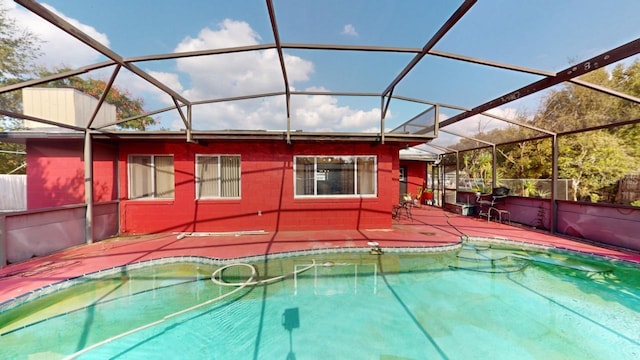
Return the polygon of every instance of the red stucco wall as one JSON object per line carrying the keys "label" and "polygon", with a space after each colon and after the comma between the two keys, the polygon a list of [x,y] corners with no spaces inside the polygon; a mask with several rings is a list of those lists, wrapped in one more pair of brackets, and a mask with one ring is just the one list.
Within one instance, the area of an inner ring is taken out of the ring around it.
{"label": "red stucco wall", "polygon": [[423,187],[426,180],[426,168],[427,166],[425,162],[421,161],[405,160],[401,160],[400,163],[401,166],[406,166],[407,170],[407,192],[416,195],[419,187]]}
{"label": "red stucco wall", "polygon": [[[84,177],[83,140],[28,140],[27,145],[27,210],[84,203]],[[94,202],[103,202],[117,199],[117,147],[109,144],[94,142]]]}
{"label": "red stucco wall", "polygon": [[[191,144],[183,141],[169,142],[151,141],[121,142],[119,158],[121,206],[121,232],[134,234],[178,231],[195,232],[251,231],[256,230],[274,231],[343,229],[389,228],[391,224],[390,210],[398,195],[398,150],[397,146],[363,143],[322,143],[298,142],[288,145],[282,140],[270,142],[261,141],[249,142],[210,142],[205,145]],[[294,199],[293,188],[293,155],[377,155],[378,164],[378,193],[376,198],[320,199]],[[128,178],[127,159],[129,154],[173,154],[175,171],[175,200],[148,200],[144,199],[128,200]],[[194,161],[196,154],[241,154],[241,200],[195,200]]]}

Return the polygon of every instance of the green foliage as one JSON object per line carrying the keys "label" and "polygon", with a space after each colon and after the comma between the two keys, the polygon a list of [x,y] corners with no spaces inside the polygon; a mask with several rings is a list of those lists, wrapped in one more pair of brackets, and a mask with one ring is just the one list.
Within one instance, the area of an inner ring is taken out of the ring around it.
{"label": "green foliage", "polygon": [[[6,93],[0,94],[0,108],[17,113],[22,112],[22,102],[21,91],[12,91]],[[7,117],[0,115],[0,129],[19,129],[23,127],[23,123],[21,119]],[[0,87],[10,85],[21,82],[22,80],[15,78],[9,78],[11,79],[6,79],[0,83]]]}
{"label": "green foliage", "polygon": [[499,146],[497,147],[498,157],[498,167],[502,170],[504,178],[519,179],[529,178],[540,179],[551,178],[552,167],[551,160],[552,148],[551,139],[542,139],[520,142]]}
{"label": "green foliage", "polygon": [[[56,73],[68,71],[70,69],[62,69],[52,72],[42,68],[36,68],[32,62],[40,55],[40,40],[32,33],[19,27],[14,19],[9,18],[6,9],[0,8],[0,87],[19,83],[35,76],[42,77]],[[117,120],[139,116],[144,113],[142,99],[135,98],[125,90],[113,87],[109,92],[106,101],[116,106],[116,114]],[[71,87],[99,99],[106,88],[106,82],[102,80],[75,76],[51,82],[42,86],[57,87]],[[4,143],[0,142],[0,174],[9,173],[17,168],[21,168],[17,173],[25,173],[26,169],[21,166],[25,160],[23,144]],[[18,113],[22,111],[21,91],[14,91],[0,95],[0,108]],[[144,130],[149,126],[157,122],[151,117],[145,116],[119,124],[121,128]],[[0,131],[19,129],[22,125],[22,120],[0,117]]]}
{"label": "green foliage", "polygon": [[468,177],[472,179],[482,179],[484,184],[491,183],[492,173],[492,152],[488,149],[481,149],[477,150],[468,151],[462,154],[462,166]]}
{"label": "green foliage", "polygon": [[[25,29],[19,27],[14,19],[9,18],[6,9],[0,7],[0,87],[14,84],[22,81],[29,77],[33,72],[33,61],[40,55],[39,50],[39,40],[34,34]],[[11,92],[0,95],[0,108],[11,111],[17,112],[21,110],[20,92]],[[14,119],[1,118],[0,128],[10,129],[19,127],[21,122]]]}
{"label": "green foliage", "polygon": [[[598,92],[575,84],[569,83],[559,90],[551,91],[546,97],[534,117],[533,125],[558,133],[582,129],[610,123],[612,119],[617,121],[628,120],[626,116],[622,119],[621,106],[621,100],[610,95]],[[608,73],[603,67],[580,78],[583,80],[615,90],[623,90],[616,89]]]}
{"label": "green foliage", "polygon": [[25,161],[25,147],[23,144],[5,143],[0,143],[0,174],[6,174],[10,173],[19,174],[26,174],[26,168],[24,167]]}
{"label": "green foliage", "polygon": [[[616,183],[626,175],[640,172],[640,127],[638,123],[604,130],[592,131],[559,137],[560,152],[559,159],[559,177],[575,179],[575,198],[584,200],[614,202]],[[549,119],[557,125],[551,128],[556,131],[570,130],[637,119],[640,118],[640,104],[599,93],[574,85],[567,85],[564,90],[548,97],[540,114],[554,113],[555,117]],[[605,69],[600,69],[586,75],[581,79],[636,97],[640,97],[640,62],[636,61],[627,67],[618,64],[609,74]],[[559,102],[563,104],[563,108],[552,107]]]}
{"label": "green foliage", "polygon": [[[70,70],[65,67],[52,72],[42,68],[36,68],[32,62],[40,55],[40,40],[32,33],[19,27],[14,19],[9,18],[6,9],[0,8],[0,87],[25,81],[34,76],[43,77],[53,74]],[[112,87],[107,96],[106,101],[116,107],[116,119],[120,120],[139,116],[144,113],[143,104],[143,99],[134,97],[126,90]],[[99,99],[106,88],[107,83],[103,80],[75,76],[40,85],[51,87],[71,87]],[[21,112],[21,94],[19,90],[0,95],[0,108],[16,112]],[[149,116],[145,116],[119,124],[121,128],[144,130],[150,125],[156,124],[156,120]],[[14,129],[21,126],[21,120],[2,118],[2,127],[6,129]]]}
{"label": "green foliage", "polygon": [[[30,32],[19,27],[13,19],[8,18],[6,9],[0,7],[0,87],[20,82],[32,74],[33,67],[32,62],[39,54],[38,38]],[[12,172],[22,174],[26,173],[26,168],[21,167],[25,162],[24,145],[0,142],[0,175]],[[16,112],[20,110],[21,101],[18,91],[0,95],[0,108]],[[21,121],[0,117],[0,131],[7,129],[15,129],[21,127]]]}
{"label": "green foliage", "polygon": [[31,73],[32,68],[32,61],[39,56],[39,40],[33,33],[21,28],[16,24],[15,19],[8,18],[6,9],[0,8],[0,84],[5,84],[10,79],[17,79],[21,78],[25,75]]}
{"label": "green foliage", "polygon": [[[517,121],[559,133],[558,178],[574,179],[572,193],[575,200],[602,201],[613,202],[618,181],[626,175],[640,173],[640,124],[635,123],[588,132],[574,132],[584,129],[640,119],[640,104],[606,94],[572,83],[568,84],[549,92],[533,116],[518,115]],[[495,143],[507,143],[496,147],[499,177],[518,179],[549,179],[552,175],[552,143],[550,138],[519,141],[513,140],[539,138],[542,134],[534,130],[512,125],[487,132],[479,131],[472,137]],[[640,97],[640,60],[628,65],[617,65],[611,71],[601,68],[582,76],[581,80],[636,97]],[[461,171],[473,178],[488,179],[491,172],[491,158],[489,150],[482,149],[461,153]],[[540,189],[525,186],[523,196],[547,196]],[[453,147],[460,149],[475,147],[471,140],[465,139]]]}
{"label": "green foliage", "polygon": [[603,198],[610,198],[610,196],[600,191],[609,187],[625,175],[633,172],[635,163],[633,158],[627,153],[625,143],[614,135],[604,130],[599,130],[575,135],[564,136],[559,139],[560,155],[558,161],[560,178],[574,179],[574,194],[577,199],[591,200]]}
{"label": "green foliage", "polygon": [[535,196],[537,190],[536,189],[536,181],[531,179],[528,179],[524,181],[523,188],[523,192],[522,196],[528,197],[533,196]]}

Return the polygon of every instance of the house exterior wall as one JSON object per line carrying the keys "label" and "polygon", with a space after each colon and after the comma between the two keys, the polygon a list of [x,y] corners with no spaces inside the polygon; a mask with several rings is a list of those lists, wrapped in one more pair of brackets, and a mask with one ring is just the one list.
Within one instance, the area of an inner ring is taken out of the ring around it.
{"label": "house exterior wall", "polygon": [[407,192],[413,195],[417,195],[418,189],[423,187],[426,180],[426,162],[422,161],[406,160],[400,160],[400,166],[406,166],[407,171],[406,175],[407,177]]}
{"label": "house exterior wall", "polygon": [[[182,140],[173,142],[163,141],[153,141],[121,142],[119,160],[121,215],[121,234],[135,234],[165,232],[217,232],[240,231],[286,231],[307,230],[391,228],[390,211],[398,196],[398,146],[364,143],[312,142],[298,142],[288,145],[283,141],[216,141],[203,145],[187,143]],[[300,155],[373,155],[377,157],[377,195],[370,197],[328,198],[294,198],[293,158]],[[195,156],[206,154],[224,155],[229,154],[241,156],[241,199],[217,199],[195,200]],[[174,199],[128,199],[128,156],[137,155],[174,155],[175,193]]]}
{"label": "house exterior wall", "polygon": [[[27,143],[27,209],[29,210],[84,203],[84,169],[83,140],[59,140],[55,141],[31,139]],[[117,200],[117,146],[94,141],[93,147],[94,195],[94,203]]]}

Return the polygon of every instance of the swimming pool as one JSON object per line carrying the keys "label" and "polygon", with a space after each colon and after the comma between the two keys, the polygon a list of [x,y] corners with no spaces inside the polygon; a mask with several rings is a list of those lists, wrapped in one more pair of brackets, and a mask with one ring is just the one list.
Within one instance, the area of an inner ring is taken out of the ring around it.
{"label": "swimming pool", "polygon": [[252,269],[257,269],[256,279],[264,280],[287,274],[294,274],[283,280],[259,286],[220,286],[211,281],[211,275],[222,265],[207,258],[169,259],[96,274],[90,279],[77,279],[74,285],[0,313],[0,348],[6,358],[93,358],[294,359],[318,358],[379,359],[471,358],[513,359],[540,358],[639,358],[640,348],[640,269],[634,265],[561,252],[543,252],[500,245],[473,243],[454,251],[423,254],[401,253],[330,253],[252,260],[254,266],[228,266],[215,277],[223,282],[243,284],[250,278]]}

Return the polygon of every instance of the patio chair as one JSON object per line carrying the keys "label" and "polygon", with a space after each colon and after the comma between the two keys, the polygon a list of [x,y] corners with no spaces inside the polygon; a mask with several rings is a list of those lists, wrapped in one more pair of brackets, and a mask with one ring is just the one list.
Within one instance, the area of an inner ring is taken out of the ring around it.
{"label": "patio chair", "polygon": [[490,209],[494,207],[497,211],[496,205],[504,200],[508,196],[510,189],[503,186],[493,188],[493,189],[491,194],[486,194],[476,193],[476,201],[479,206],[479,216],[483,216],[486,215],[489,220],[490,214]]}
{"label": "patio chair", "polygon": [[398,205],[394,205],[392,211],[392,218],[395,219],[400,219],[400,218],[403,214],[403,212],[405,216],[413,221],[412,212],[411,214],[411,209],[413,205],[413,201],[412,200],[410,201],[403,201],[399,204]]}

